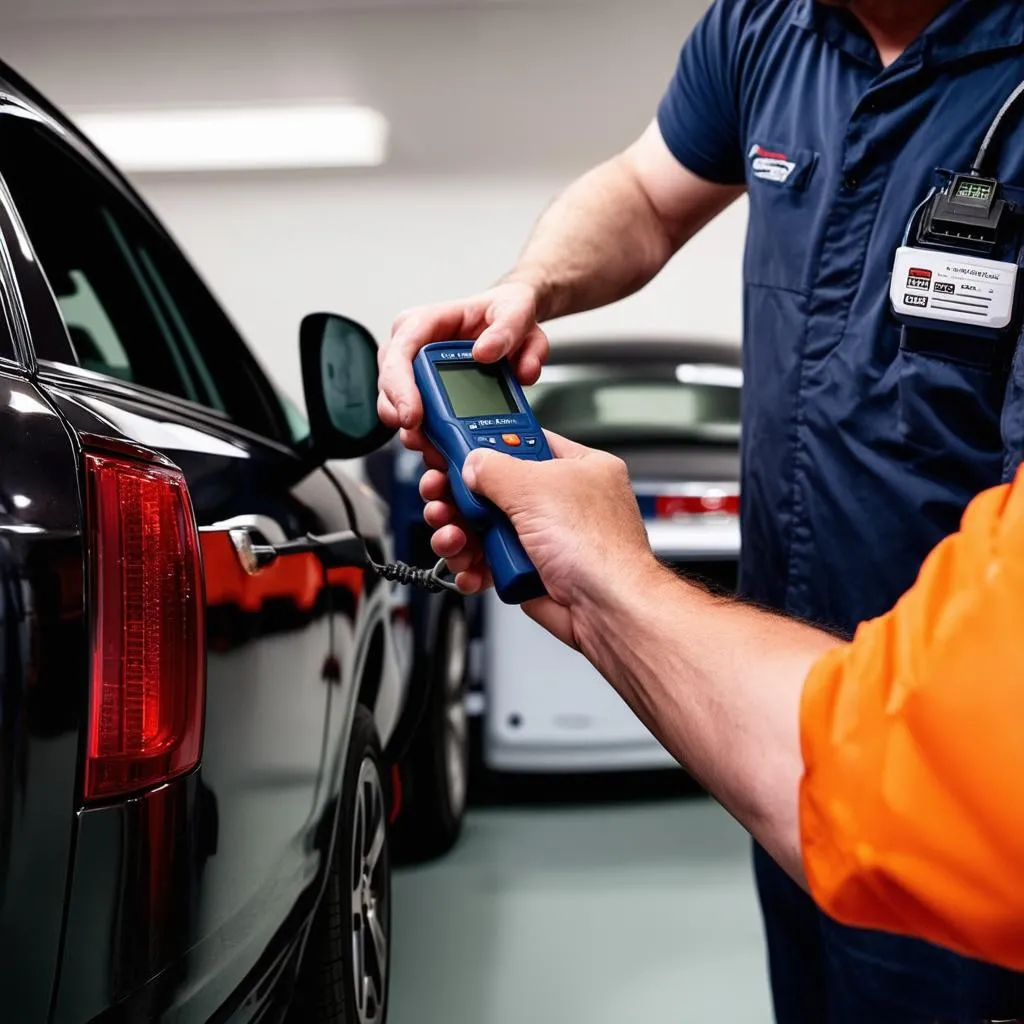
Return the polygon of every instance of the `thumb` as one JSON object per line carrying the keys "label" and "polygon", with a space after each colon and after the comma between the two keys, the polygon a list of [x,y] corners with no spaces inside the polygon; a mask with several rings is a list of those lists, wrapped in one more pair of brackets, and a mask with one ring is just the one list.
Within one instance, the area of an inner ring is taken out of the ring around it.
{"label": "thumb", "polygon": [[534,313],[532,307],[517,297],[513,300],[506,299],[492,306],[489,326],[479,335],[474,347],[474,358],[483,362],[492,362],[509,355],[519,348],[534,325]]}
{"label": "thumb", "polygon": [[552,453],[556,459],[580,459],[592,454],[596,451],[550,430],[544,430],[545,435]]}
{"label": "thumb", "polygon": [[516,495],[521,493],[533,464],[522,461],[504,453],[488,450],[478,449],[469,454],[463,466],[462,477],[469,489],[491,501],[507,514]]}

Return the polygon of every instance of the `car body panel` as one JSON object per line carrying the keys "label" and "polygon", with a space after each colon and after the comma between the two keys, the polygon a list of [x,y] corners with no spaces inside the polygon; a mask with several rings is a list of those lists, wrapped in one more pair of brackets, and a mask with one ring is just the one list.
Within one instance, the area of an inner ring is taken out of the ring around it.
{"label": "car body panel", "polygon": [[63,911],[73,844],[80,764],[78,727],[83,718],[87,680],[88,650],[84,622],[83,545],[75,450],[64,423],[39,389],[24,376],[0,369],[0,435],[3,439],[3,458],[0,462],[0,985],[6,1018],[21,1021],[46,1021],[58,969]]}
{"label": "car body panel", "polygon": [[[210,407],[79,367],[55,296],[4,179],[0,179],[0,493],[0,605],[3,651],[0,706],[0,981],[5,1015],[20,1022],[149,1021],[271,1021],[284,1008],[309,921],[323,891],[336,828],[342,774],[357,700],[367,700],[386,744],[403,714],[406,680],[390,630],[395,590],[354,565],[324,569],[312,555],[287,554],[254,575],[243,570],[227,530],[242,525],[273,542],[358,528],[376,558],[386,552],[386,513],[339,464],[326,468],[276,432],[256,433]],[[199,767],[160,786],[97,806],[84,805],[81,779],[89,689],[88,524],[82,524],[83,451],[111,446],[169,459],[185,474],[200,535],[206,604],[207,670],[204,740]],[[0,65],[0,117],[25,118],[58,135],[138,212],[161,245],[174,245],[125,180],[32,90]],[[243,345],[239,352],[246,374],[262,375]]]}
{"label": "car body panel", "polygon": [[[199,821],[216,820],[216,845],[191,883],[196,910],[175,941],[154,947],[136,940],[148,931],[140,921],[116,920],[114,948],[103,951],[104,971],[93,964],[99,922],[90,916],[100,856],[91,870],[78,868],[86,893],[73,886],[65,958],[57,1007],[57,1021],[88,1019],[189,954],[179,967],[184,973],[163,1012],[179,1009],[185,1020],[206,1020],[241,984],[295,905],[312,902],[323,881],[325,814],[331,814],[362,666],[369,652],[357,642],[387,620],[387,589],[376,581],[336,572],[328,580],[313,555],[287,555],[254,578],[243,573],[227,534],[228,525],[256,516],[280,532],[272,541],[351,528],[350,510],[334,479],[287,450],[173,400],[118,386],[97,394],[97,384],[65,369],[46,367],[43,378],[49,396],[84,442],[103,435],[157,450],[183,469],[202,536],[207,608],[206,732],[195,798],[182,804]],[[119,825],[101,827],[96,820],[107,811],[85,811],[77,858],[93,858],[88,837],[130,833],[131,811],[118,812]],[[137,811],[147,828],[168,829],[151,799]],[[385,694],[391,706],[397,703],[393,686]]]}

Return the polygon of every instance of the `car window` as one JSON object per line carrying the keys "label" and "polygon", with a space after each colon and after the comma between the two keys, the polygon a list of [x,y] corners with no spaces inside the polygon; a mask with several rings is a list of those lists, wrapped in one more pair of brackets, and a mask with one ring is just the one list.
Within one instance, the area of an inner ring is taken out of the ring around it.
{"label": "car window", "polygon": [[[46,128],[26,118],[0,117],[0,168],[62,313],[78,364],[85,368],[195,402],[228,416],[252,430],[285,441],[291,433],[277,396],[226,316],[167,236],[128,198]],[[45,351],[36,351],[40,358],[51,358]]]}
{"label": "car window", "polygon": [[291,442],[295,445],[300,444],[310,437],[311,429],[308,420],[295,403],[281,390],[277,388],[277,395],[285,415]]}
{"label": "car window", "polygon": [[527,390],[527,396],[540,423],[546,428],[570,437],[579,438],[613,435],[617,437],[686,438],[729,441],[738,439],[740,430],[740,388],[736,386],[685,382],[654,373],[648,375],[634,366],[628,370],[556,368],[561,372]]}

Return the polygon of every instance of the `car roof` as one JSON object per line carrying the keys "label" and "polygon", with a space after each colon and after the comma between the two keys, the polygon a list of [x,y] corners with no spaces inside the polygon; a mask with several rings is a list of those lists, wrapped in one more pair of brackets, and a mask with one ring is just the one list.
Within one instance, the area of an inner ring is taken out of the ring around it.
{"label": "car roof", "polygon": [[739,344],[724,340],[637,336],[619,336],[618,337],[580,338],[552,341],[548,365],[585,364],[614,364],[644,362],[655,363],[704,363],[739,367],[741,363],[741,349]]}
{"label": "car roof", "polygon": [[53,104],[12,67],[4,61],[0,59],[0,89],[16,94],[19,98],[28,102],[53,119],[63,125],[70,126],[68,120],[57,107]]}

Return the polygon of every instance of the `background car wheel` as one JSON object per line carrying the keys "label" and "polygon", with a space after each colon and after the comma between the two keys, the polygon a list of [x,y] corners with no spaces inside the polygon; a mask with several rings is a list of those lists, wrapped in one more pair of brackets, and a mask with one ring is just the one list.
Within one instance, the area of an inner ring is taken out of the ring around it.
{"label": "background car wheel", "polygon": [[381,764],[380,748],[372,715],[362,705],[356,710],[345,773],[338,832],[327,886],[307,944],[290,1019],[293,1024],[382,1024],[386,1021],[390,967],[391,894],[388,813]]}
{"label": "background car wheel", "polygon": [[470,773],[470,735],[466,699],[469,630],[465,606],[459,599],[447,601],[439,617],[438,640],[430,661],[427,683],[431,692],[424,716],[402,767],[403,796],[401,813],[394,829],[394,847],[397,857],[404,861],[420,861],[443,855],[454,845],[460,835],[466,807]]}

